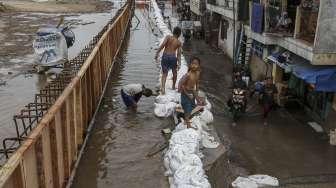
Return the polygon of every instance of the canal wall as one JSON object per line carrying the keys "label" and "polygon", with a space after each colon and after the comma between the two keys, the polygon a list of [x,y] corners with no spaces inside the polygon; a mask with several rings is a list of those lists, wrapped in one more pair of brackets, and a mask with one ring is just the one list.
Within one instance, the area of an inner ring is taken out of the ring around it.
{"label": "canal wall", "polygon": [[[55,99],[47,102],[53,102],[46,112],[41,114],[36,114],[40,119],[35,127],[30,127],[31,132],[19,139],[20,146],[10,157],[0,170],[0,187],[13,187],[17,188],[24,187],[66,187],[71,180],[74,174],[83,149],[87,141],[89,133],[92,127],[97,108],[101,101],[101,97],[106,87],[106,82],[123,42],[125,36],[130,24],[134,9],[134,2],[129,0],[126,4],[116,16],[113,23],[107,25],[101,37],[94,39],[96,44],[91,51],[86,51],[87,56],[84,63],[80,64],[78,58],[68,65],[70,66],[74,65],[77,69],[66,75],[62,75],[63,79],[58,89],[54,89],[57,93]],[[64,91],[59,88],[65,87]],[[56,81],[61,78],[57,77]]]}

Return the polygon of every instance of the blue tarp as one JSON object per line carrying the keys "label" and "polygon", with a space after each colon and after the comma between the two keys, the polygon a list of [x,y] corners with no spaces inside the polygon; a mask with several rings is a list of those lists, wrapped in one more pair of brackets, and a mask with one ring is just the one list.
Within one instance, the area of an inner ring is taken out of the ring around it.
{"label": "blue tarp", "polygon": [[299,78],[304,80],[305,82],[316,85],[315,86],[315,90],[317,91],[328,92],[336,92],[336,67],[334,66],[315,66],[311,65],[307,64],[309,65],[303,65],[295,66],[293,69],[293,74]]}
{"label": "blue tarp", "polygon": [[253,3],[252,17],[251,30],[257,33],[262,33],[263,31],[263,18],[264,20],[263,11],[263,5],[262,5],[258,3]]}
{"label": "blue tarp", "polygon": [[267,58],[285,70],[285,72],[291,72],[297,77],[303,80],[307,83],[315,85],[315,89],[316,91],[327,92],[336,92],[336,66],[323,66],[311,65],[309,61],[300,57],[296,55],[291,54],[291,63],[281,62],[280,63],[280,58],[279,58],[283,52],[276,52]]}

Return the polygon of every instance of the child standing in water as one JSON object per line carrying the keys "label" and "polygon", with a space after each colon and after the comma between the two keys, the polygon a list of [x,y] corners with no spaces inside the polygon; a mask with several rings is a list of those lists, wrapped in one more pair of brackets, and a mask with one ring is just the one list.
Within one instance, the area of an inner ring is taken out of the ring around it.
{"label": "child standing in water", "polygon": [[191,60],[188,73],[181,79],[180,83],[179,90],[181,93],[181,104],[184,111],[184,115],[186,123],[188,128],[191,128],[191,124],[190,120],[192,111],[196,106],[195,100],[197,100],[197,102],[200,102],[198,95],[199,86],[200,72],[200,59],[194,56]]}

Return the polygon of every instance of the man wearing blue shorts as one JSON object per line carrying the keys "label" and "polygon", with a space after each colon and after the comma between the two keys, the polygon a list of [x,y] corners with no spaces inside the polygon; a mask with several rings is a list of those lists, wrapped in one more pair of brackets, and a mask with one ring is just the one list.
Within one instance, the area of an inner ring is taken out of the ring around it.
{"label": "man wearing blue shorts", "polygon": [[137,109],[137,104],[140,99],[143,95],[147,97],[149,97],[153,95],[153,91],[147,88],[142,84],[129,84],[124,86],[123,87],[121,90],[121,96],[123,101],[127,108],[135,110]]}
{"label": "man wearing blue shorts", "polygon": [[162,75],[161,82],[161,94],[164,95],[165,93],[165,86],[166,80],[168,73],[169,70],[172,70],[173,74],[173,82],[172,89],[175,90],[175,86],[177,77],[177,70],[179,69],[181,62],[181,48],[182,44],[181,43],[178,39],[179,38],[181,34],[181,30],[179,27],[175,27],[173,31],[173,36],[166,36],[166,37],[160,46],[156,54],[155,58],[157,61],[159,53],[164,49],[164,51],[161,60]]}

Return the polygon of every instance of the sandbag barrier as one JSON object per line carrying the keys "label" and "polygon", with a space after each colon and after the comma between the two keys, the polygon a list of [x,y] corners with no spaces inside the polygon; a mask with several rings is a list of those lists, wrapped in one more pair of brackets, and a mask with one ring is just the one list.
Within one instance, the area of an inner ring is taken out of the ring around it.
{"label": "sandbag barrier", "polygon": [[[204,171],[202,161],[203,154],[200,152],[200,148],[217,148],[220,144],[206,131],[210,128],[206,124],[213,122],[213,116],[210,111],[211,105],[209,101],[207,101],[207,106],[204,107],[204,111],[199,115],[192,118],[192,126],[198,130],[191,129],[187,129],[186,125],[183,122],[177,125],[172,133],[168,148],[164,153],[164,165],[167,169],[165,174],[168,178],[171,188],[189,187],[206,188],[210,188],[211,186]],[[172,89],[171,91],[172,83],[172,74],[169,73],[166,84],[166,95],[161,95],[156,98],[154,112],[156,116],[163,117],[168,117],[173,115],[176,107],[180,101],[180,94]],[[154,11],[154,22],[162,34],[161,43],[166,35],[172,35],[171,31],[169,30],[162,17],[161,12],[156,2],[152,0],[151,5]],[[178,70],[177,83],[188,71],[186,60],[182,54],[181,61],[181,67],[179,71]]]}
{"label": "sandbag barrier", "polygon": [[[129,0],[111,21],[90,43],[82,52],[79,56],[69,62],[60,75],[57,75],[56,79],[46,87],[46,91],[41,92],[32,104],[26,105],[30,107],[21,111],[19,115],[30,124],[21,125],[24,129],[19,132],[17,140],[20,147],[13,153],[0,170],[0,187],[12,188],[31,187],[65,187],[69,184],[69,180],[73,175],[81,153],[84,146],[88,138],[88,134],[93,124],[94,116],[101,101],[106,86],[107,80],[111,72],[113,65],[122,46],[125,37],[130,25],[134,9],[134,0]],[[9,154],[9,148],[5,151]]]}

